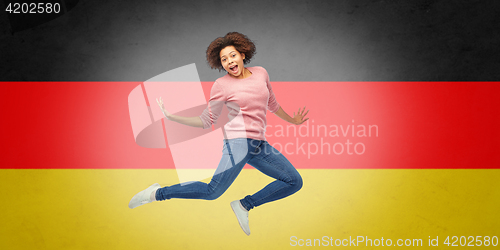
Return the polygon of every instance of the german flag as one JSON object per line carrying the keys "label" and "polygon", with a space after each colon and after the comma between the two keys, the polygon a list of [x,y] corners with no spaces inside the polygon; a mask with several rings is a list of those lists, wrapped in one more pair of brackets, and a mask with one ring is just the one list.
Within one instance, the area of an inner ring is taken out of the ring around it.
{"label": "german flag", "polygon": [[[133,195],[156,182],[164,186],[180,183],[175,161],[178,156],[169,145],[168,121],[156,116],[159,110],[152,95],[147,95],[147,82],[3,82],[0,103],[3,139],[0,184],[2,203],[2,220],[0,228],[0,249],[225,249],[229,247],[240,249],[284,249],[299,246],[353,246],[371,248],[378,246],[442,246],[465,245],[498,246],[500,195],[500,117],[500,84],[496,82],[271,82],[278,102],[289,114],[306,104],[309,121],[299,126],[291,125],[268,112],[266,137],[270,144],[284,154],[303,176],[304,186],[299,192],[287,198],[258,207],[250,212],[251,237],[241,231],[228,203],[259,190],[270,182],[269,178],[248,165],[225,194],[215,201],[174,199],[150,204],[131,210],[127,205]],[[142,130],[134,132],[129,97],[138,86],[143,94],[148,125],[157,124],[158,148],[138,145],[137,136]],[[182,170],[192,177],[208,181],[207,175],[215,166],[194,167]],[[213,82],[201,82],[202,101],[207,101]],[[195,149],[190,157],[198,157]],[[214,127],[208,134],[218,130]]]}

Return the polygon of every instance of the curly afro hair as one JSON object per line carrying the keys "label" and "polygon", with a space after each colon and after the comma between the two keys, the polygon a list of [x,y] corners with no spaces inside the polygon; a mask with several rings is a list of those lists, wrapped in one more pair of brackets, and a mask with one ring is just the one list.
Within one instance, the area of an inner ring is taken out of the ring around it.
{"label": "curly afro hair", "polygon": [[212,69],[219,69],[219,72],[224,69],[221,63],[220,56],[220,51],[228,46],[234,46],[237,51],[241,53],[245,54],[245,58],[242,63],[246,64],[249,63],[254,55],[256,54],[256,48],[254,43],[246,36],[240,33],[236,32],[229,32],[223,37],[219,37],[214,40],[208,47],[206,53],[207,60],[209,65]]}

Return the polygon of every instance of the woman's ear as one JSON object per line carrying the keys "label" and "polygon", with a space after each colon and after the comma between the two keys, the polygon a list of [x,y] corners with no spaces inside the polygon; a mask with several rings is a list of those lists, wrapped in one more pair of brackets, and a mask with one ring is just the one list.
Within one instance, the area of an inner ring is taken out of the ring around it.
{"label": "woman's ear", "polygon": [[245,54],[243,53],[241,53],[242,59],[245,59]]}

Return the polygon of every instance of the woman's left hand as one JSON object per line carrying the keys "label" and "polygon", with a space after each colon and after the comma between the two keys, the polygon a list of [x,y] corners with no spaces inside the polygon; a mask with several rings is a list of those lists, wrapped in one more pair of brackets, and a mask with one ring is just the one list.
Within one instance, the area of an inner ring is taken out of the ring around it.
{"label": "woman's left hand", "polygon": [[300,107],[296,115],[294,111],[293,122],[294,124],[299,125],[308,120],[310,118],[308,118],[304,120],[305,117],[309,111],[308,109],[304,115],[305,107],[304,105],[304,109],[300,110]]}

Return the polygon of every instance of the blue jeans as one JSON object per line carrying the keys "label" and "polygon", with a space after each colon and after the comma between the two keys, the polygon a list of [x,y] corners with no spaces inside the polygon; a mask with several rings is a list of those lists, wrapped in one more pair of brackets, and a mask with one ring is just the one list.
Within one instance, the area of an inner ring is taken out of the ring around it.
{"label": "blue jeans", "polygon": [[221,196],[230,186],[247,163],[263,173],[271,177],[277,179],[253,195],[249,195],[240,200],[242,205],[248,210],[260,205],[286,197],[298,191],[302,186],[302,179],[299,173],[287,159],[277,150],[266,141],[258,140],[247,138],[237,138],[235,139],[224,139],[223,155],[219,164],[211,180],[208,184],[203,182],[192,182],[188,184],[178,184],[161,188],[156,193],[156,200],[160,201],[173,198],[214,200]]}

